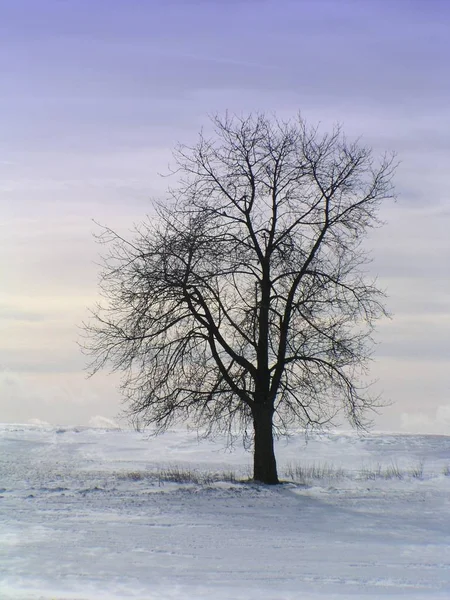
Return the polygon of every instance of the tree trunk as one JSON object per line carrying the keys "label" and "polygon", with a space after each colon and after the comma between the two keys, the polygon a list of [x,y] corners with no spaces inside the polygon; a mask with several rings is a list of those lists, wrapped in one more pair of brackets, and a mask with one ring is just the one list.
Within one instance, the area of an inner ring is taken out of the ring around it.
{"label": "tree trunk", "polygon": [[259,406],[253,410],[254,433],[254,472],[253,476],[254,480],[267,484],[279,484],[274,448],[273,429],[273,409]]}

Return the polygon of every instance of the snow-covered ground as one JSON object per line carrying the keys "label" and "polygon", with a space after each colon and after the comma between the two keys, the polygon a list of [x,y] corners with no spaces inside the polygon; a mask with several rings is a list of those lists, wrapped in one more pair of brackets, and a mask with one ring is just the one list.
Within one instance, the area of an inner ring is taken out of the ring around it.
{"label": "snow-covered ground", "polygon": [[[230,470],[238,477],[248,477],[251,456],[238,447],[232,452],[224,451],[224,440],[201,441],[192,433],[175,429],[155,439],[134,431],[56,428],[25,425],[0,425],[0,599],[5,600],[113,600],[132,598],[142,600],[356,599],[361,598],[450,598],[450,437],[432,436],[331,434],[310,438],[306,446],[302,435],[277,443],[277,454],[281,476],[294,473],[298,482],[272,487],[228,481]],[[170,481],[178,472],[191,471],[193,482]],[[214,481],[214,473],[224,473],[223,481]]]}

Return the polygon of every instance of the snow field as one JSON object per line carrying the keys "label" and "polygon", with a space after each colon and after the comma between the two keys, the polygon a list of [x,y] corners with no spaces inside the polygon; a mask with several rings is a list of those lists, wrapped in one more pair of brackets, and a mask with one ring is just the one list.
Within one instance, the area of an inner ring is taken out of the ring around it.
{"label": "snow field", "polygon": [[155,438],[136,432],[12,425],[0,425],[0,598],[7,600],[65,600],[262,599],[338,600],[365,598],[450,598],[450,437],[440,436],[419,436],[375,434],[360,438],[354,434],[333,434],[311,437],[306,445],[302,435],[277,442],[280,475],[296,480],[274,487],[239,482],[250,474],[251,456],[237,445],[233,452],[224,451],[225,440],[205,441],[184,430],[174,430]]}

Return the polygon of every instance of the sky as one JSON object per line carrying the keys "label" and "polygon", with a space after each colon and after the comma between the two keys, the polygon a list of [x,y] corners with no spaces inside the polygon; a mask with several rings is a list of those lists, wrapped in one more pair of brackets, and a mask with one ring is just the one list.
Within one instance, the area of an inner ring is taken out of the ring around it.
{"label": "sky", "polygon": [[117,377],[105,373],[86,379],[86,360],[77,346],[80,325],[96,299],[99,249],[93,238],[94,220],[125,232],[151,212],[151,199],[164,197],[168,181],[160,176],[171,162],[171,150],[178,142],[192,143],[212,113],[266,111],[287,118],[300,112],[310,124],[320,123],[324,132],[338,121],[351,139],[358,136],[378,154],[395,151],[400,161],[395,180],[399,200],[385,203],[380,214],[387,224],[371,234],[367,244],[373,249],[372,270],[387,293],[392,319],[379,322],[376,334],[377,346],[370,373],[388,406],[374,420],[375,429],[450,434],[450,76],[450,4],[445,0],[196,0],[39,0],[0,0],[0,422],[41,422],[82,425],[117,419],[121,406]]}

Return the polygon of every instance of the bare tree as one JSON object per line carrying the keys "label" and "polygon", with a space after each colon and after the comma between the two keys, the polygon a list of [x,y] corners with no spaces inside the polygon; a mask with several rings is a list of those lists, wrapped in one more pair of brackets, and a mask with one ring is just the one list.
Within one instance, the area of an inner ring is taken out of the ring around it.
{"label": "bare tree", "polygon": [[382,199],[392,198],[393,158],[385,157],[375,165],[371,150],[346,141],[339,127],[326,136],[308,127],[301,118],[286,123],[260,115],[242,118],[227,116],[214,118],[215,135],[210,139],[201,135],[195,147],[180,146],[175,152],[178,182],[170,203],[157,205],[157,215],[138,228],[130,241],[105,227],[99,239],[109,246],[100,283],[106,304],[97,307],[87,328],[93,373],[108,364],[123,374],[123,388],[129,413],[142,424],[164,429],[176,419],[187,419],[211,433],[220,430],[245,433],[253,425],[254,479],[269,484],[278,483],[273,432],[287,433],[293,426],[320,427],[331,423],[340,412],[356,427],[363,426],[365,412],[378,404],[361,383],[370,355],[372,330],[375,320],[385,314],[382,293],[365,273],[367,257],[361,243],[368,228],[378,224],[377,210]]}

